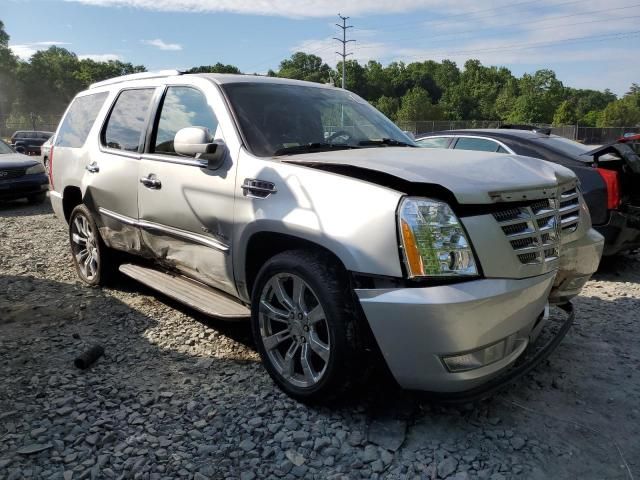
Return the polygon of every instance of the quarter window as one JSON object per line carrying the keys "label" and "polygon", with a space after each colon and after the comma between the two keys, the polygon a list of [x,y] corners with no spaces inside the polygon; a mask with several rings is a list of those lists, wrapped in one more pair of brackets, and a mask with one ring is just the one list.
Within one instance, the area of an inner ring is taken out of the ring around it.
{"label": "quarter window", "polygon": [[75,99],[71,105],[61,125],[56,141],[56,145],[63,147],[79,148],[83,146],[99,112],[107,96],[106,92],[82,96]]}
{"label": "quarter window", "polygon": [[140,151],[144,140],[144,134],[147,115],[154,89],[123,90],[118,97],[109,117],[102,139],[104,145],[110,148],[135,152]]}
{"label": "quarter window", "polygon": [[498,144],[492,140],[479,138],[460,137],[456,143],[454,149],[467,150],[479,151],[492,152],[496,152],[498,149]]}
{"label": "quarter window", "polygon": [[173,143],[176,133],[183,128],[197,126],[207,128],[213,136],[217,137],[216,133],[218,122],[204,95],[199,90],[189,87],[175,87],[168,88],[163,101],[152,152],[163,154],[176,155]]}

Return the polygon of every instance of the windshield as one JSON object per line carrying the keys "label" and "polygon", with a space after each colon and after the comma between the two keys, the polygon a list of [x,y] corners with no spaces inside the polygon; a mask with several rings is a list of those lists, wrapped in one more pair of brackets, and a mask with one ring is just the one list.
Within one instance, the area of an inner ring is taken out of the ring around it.
{"label": "windshield", "polygon": [[594,149],[594,146],[588,146],[569,139],[557,136],[540,137],[539,140],[552,149],[573,157],[577,157]]}
{"label": "windshield", "polygon": [[11,147],[4,142],[5,141],[0,140],[0,154],[8,154],[15,153]]}
{"label": "windshield", "polygon": [[357,95],[340,89],[272,83],[235,83],[222,86],[230,101],[250,150],[256,155],[264,157],[282,154],[303,153],[313,148],[315,152],[320,149],[415,145],[397,126]]}

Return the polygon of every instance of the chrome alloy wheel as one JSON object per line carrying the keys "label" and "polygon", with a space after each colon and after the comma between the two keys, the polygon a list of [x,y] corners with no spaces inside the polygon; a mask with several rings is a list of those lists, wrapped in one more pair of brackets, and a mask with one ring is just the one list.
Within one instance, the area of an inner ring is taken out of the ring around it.
{"label": "chrome alloy wheel", "polygon": [[79,214],[74,218],[71,229],[72,251],[81,274],[88,280],[91,281],[95,278],[98,272],[98,264],[99,254],[97,244],[96,233],[88,219],[83,214]]}
{"label": "chrome alloy wheel", "polygon": [[273,276],[263,287],[260,298],[259,311],[259,324],[261,339],[269,359],[279,374],[288,382],[297,387],[311,387],[321,380],[326,370],[331,354],[331,348],[329,334],[329,326],[323,309],[318,298],[309,285],[301,278],[292,274],[280,273]]}

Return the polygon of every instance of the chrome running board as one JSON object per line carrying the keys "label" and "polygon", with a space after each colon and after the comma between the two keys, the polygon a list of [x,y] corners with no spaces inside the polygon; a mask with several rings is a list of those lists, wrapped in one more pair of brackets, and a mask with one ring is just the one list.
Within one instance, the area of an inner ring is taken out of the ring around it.
{"label": "chrome running board", "polygon": [[230,296],[189,278],[133,264],[121,264],[119,270],[125,275],[151,288],[204,314],[224,320],[240,320],[250,317],[250,311],[247,307],[235,300]]}

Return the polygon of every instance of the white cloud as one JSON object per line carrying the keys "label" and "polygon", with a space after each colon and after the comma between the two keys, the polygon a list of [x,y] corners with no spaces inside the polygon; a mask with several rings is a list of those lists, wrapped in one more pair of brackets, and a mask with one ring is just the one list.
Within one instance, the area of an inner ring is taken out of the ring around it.
{"label": "white cloud", "polygon": [[170,51],[178,51],[182,50],[182,46],[180,44],[172,43],[165,43],[162,39],[158,39],[148,40],[142,40],[142,43],[148,45],[155,47],[161,50]]}
{"label": "white cloud", "polygon": [[34,42],[23,44],[19,44],[9,45],[9,47],[15,55],[24,60],[27,60],[35,53],[40,50],[45,50],[52,46],[56,46],[69,45],[69,42],[55,41],[40,41],[38,42]]}
{"label": "white cloud", "polygon": [[107,53],[103,54],[84,54],[78,55],[78,59],[89,59],[93,60],[97,62],[104,62],[120,60],[123,58],[120,55],[111,53]]}
{"label": "white cloud", "polygon": [[463,11],[469,7],[476,10],[475,0],[461,0],[453,4],[447,0],[65,0],[95,6],[118,7],[131,7],[159,11],[198,12],[228,12],[232,13],[291,17],[334,17],[339,12],[346,15],[356,15],[390,13],[402,13],[420,9],[427,10],[434,8],[447,9],[457,8]]}

